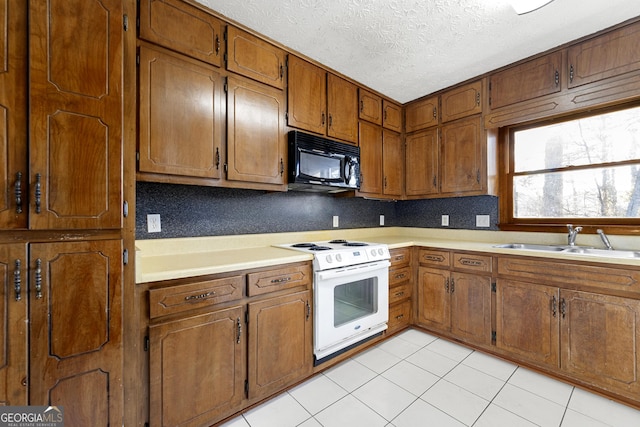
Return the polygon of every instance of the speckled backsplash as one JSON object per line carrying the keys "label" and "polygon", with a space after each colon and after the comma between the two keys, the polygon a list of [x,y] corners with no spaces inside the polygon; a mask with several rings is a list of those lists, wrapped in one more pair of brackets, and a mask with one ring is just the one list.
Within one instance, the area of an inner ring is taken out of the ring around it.
{"label": "speckled backsplash", "polygon": [[[142,239],[272,233],[332,229],[332,219],[334,215],[339,216],[339,229],[379,227],[380,214],[385,216],[385,226],[397,226],[439,228],[442,214],[449,214],[450,228],[475,229],[475,215],[490,215],[490,229],[497,230],[498,201],[496,197],[488,196],[389,202],[336,196],[320,193],[290,192],[272,192],[138,182],[136,208],[136,239]],[[146,214],[160,214],[162,231],[158,233],[147,233]]]}

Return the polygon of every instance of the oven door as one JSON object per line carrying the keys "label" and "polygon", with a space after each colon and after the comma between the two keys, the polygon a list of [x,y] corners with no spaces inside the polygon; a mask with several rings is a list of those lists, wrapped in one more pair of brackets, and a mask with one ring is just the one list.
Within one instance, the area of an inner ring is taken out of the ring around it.
{"label": "oven door", "polygon": [[388,271],[390,263],[386,260],[377,262],[362,264],[348,267],[316,272],[314,280],[314,352],[316,360],[321,359],[371,336],[381,332],[387,328],[388,314]]}

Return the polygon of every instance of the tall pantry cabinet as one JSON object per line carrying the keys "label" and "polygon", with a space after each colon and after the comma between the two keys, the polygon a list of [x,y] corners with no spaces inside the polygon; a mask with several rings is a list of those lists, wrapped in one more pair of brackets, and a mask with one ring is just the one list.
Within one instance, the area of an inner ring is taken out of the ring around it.
{"label": "tall pantry cabinet", "polygon": [[127,0],[0,0],[1,54],[6,56],[0,62],[1,160],[3,168],[0,210],[0,270],[2,285],[0,337],[4,351],[0,353],[0,405],[54,405],[64,407],[65,426],[123,425],[123,287],[128,239],[123,231],[126,223],[126,199],[123,152],[124,130],[124,55],[127,27],[126,11],[133,10]]}

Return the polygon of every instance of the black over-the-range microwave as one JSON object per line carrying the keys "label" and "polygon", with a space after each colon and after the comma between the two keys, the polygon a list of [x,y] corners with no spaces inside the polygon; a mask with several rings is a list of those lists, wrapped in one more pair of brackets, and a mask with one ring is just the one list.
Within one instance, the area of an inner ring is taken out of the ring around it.
{"label": "black over-the-range microwave", "polygon": [[288,188],[292,190],[324,192],[335,192],[358,189],[360,184],[360,147],[297,131],[290,131],[288,135],[289,145],[289,167]]}

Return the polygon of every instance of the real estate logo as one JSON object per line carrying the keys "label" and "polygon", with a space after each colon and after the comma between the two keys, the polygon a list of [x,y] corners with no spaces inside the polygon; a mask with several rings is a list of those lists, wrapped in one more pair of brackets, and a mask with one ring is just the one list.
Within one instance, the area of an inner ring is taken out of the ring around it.
{"label": "real estate logo", "polygon": [[64,418],[63,407],[53,406],[0,406],[0,427],[64,427]]}

